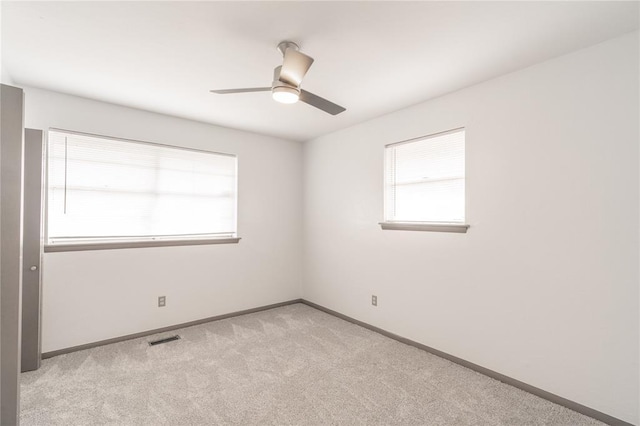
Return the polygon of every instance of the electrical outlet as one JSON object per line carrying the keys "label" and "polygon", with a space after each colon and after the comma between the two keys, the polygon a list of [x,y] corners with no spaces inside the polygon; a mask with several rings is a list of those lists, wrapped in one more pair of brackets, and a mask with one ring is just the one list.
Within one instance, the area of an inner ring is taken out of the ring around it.
{"label": "electrical outlet", "polygon": [[377,297],[376,295],[372,295],[371,298],[371,303],[373,306],[377,306]]}
{"label": "electrical outlet", "polygon": [[158,299],[158,307],[165,307],[166,305],[166,296],[159,296]]}

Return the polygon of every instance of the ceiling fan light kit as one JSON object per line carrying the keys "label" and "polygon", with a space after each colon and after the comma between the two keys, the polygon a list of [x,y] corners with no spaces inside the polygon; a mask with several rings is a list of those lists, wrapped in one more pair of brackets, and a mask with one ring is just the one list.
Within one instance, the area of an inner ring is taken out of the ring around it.
{"label": "ceiling fan light kit", "polygon": [[276,86],[278,87],[273,87],[272,92],[272,96],[275,101],[286,104],[291,104],[296,103],[299,99],[300,91],[296,88],[285,86]]}
{"label": "ceiling fan light kit", "polygon": [[278,102],[288,104],[292,104],[301,101],[332,115],[337,115],[346,109],[325,99],[301,89],[301,84],[304,77],[313,63],[314,59],[300,52],[297,44],[290,41],[283,41],[278,44],[277,49],[283,54],[283,65],[275,68],[274,73],[274,79],[271,87],[248,88],[236,89],[212,90],[211,93],[222,94],[245,93],[267,91],[271,91],[273,99]]}

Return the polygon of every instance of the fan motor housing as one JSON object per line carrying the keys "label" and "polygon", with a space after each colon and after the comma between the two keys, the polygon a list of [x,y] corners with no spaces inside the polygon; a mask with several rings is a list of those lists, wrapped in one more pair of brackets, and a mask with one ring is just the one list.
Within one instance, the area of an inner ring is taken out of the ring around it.
{"label": "fan motor housing", "polygon": [[282,87],[291,89],[295,90],[299,95],[299,91],[300,93],[299,87],[289,84],[280,80],[280,74],[282,66],[279,66],[274,69],[274,78],[272,84],[272,90],[276,88]]}

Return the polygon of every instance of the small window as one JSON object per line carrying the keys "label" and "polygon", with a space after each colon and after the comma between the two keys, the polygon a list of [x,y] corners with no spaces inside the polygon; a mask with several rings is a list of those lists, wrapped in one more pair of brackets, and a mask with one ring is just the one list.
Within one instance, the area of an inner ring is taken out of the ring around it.
{"label": "small window", "polygon": [[47,187],[47,245],[64,244],[191,240],[231,238],[236,236],[237,174],[237,158],[233,155],[185,149],[161,145],[53,130],[48,135]]}
{"label": "small window", "polygon": [[385,223],[402,223],[417,224],[421,223],[438,224],[465,224],[465,129],[454,130],[404,142],[387,145],[385,151]]}

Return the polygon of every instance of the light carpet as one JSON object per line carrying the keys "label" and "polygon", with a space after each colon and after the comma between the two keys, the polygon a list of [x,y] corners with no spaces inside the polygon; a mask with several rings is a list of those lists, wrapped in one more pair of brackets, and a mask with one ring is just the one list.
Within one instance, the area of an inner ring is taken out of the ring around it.
{"label": "light carpet", "polygon": [[[63,355],[44,360],[39,371],[22,374],[21,399],[21,425],[213,425],[217,424],[312,425],[404,424],[421,425],[598,425],[602,423],[443,359],[302,304],[295,304],[270,310],[212,322],[175,331]],[[182,340],[149,347],[148,341],[178,333]]]}

